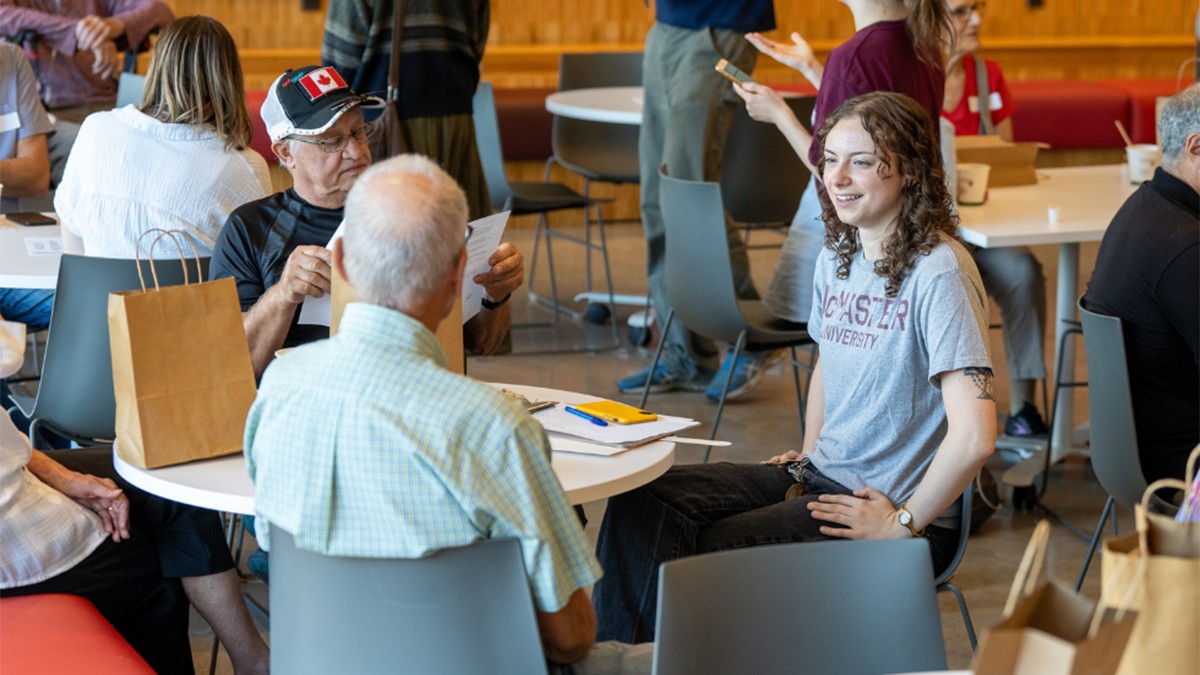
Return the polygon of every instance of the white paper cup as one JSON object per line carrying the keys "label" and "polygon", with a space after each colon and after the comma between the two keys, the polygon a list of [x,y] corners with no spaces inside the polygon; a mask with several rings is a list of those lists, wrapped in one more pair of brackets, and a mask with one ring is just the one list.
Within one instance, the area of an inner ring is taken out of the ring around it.
{"label": "white paper cup", "polygon": [[1059,223],[1061,214],[1061,207],[1054,205],[1048,205],[1048,222],[1051,224],[1055,224]]}
{"label": "white paper cup", "polygon": [[1161,157],[1161,150],[1155,144],[1139,144],[1126,147],[1129,170],[1129,180],[1135,185],[1152,179],[1155,169],[1160,165]]}
{"label": "white paper cup", "polygon": [[957,191],[958,203],[962,205],[981,205],[986,202],[988,181],[991,165],[975,163],[958,163],[957,168]]}

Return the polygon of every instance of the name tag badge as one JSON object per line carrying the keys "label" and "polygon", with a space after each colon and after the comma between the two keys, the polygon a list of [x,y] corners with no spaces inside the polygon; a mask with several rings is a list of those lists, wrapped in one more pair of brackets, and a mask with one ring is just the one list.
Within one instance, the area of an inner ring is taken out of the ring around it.
{"label": "name tag badge", "polygon": [[12,112],[0,115],[0,133],[11,131],[21,128],[21,123],[19,114],[16,110]]}
{"label": "name tag badge", "polygon": [[989,101],[990,109],[994,111],[1003,108],[1003,103],[1000,96],[999,92],[992,92],[989,97]]}

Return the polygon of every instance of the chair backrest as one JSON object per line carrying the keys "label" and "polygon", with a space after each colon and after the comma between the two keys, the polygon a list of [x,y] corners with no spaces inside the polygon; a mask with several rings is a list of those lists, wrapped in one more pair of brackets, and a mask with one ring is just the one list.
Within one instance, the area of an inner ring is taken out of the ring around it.
{"label": "chair backrest", "polygon": [[946,658],[927,542],[921,539],[814,542],[755,547],[692,557],[665,563],[660,570],[654,675],[699,675],[737,673],[832,673],[856,675],[945,670]]}
{"label": "chair backrest", "polygon": [[666,234],[665,270],[668,298],[677,320],[693,331],[708,338],[734,344],[746,323],[738,308],[719,184],[672,179],[668,176],[669,166],[660,171],[662,208]]}
{"label": "chair backrest", "polygon": [[130,104],[141,106],[143,99],[143,94],[146,78],[145,76],[129,72],[122,72],[119,77],[116,107],[120,108]]}
{"label": "chair backrest", "polygon": [[936,588],[949,581],[963,558],[970,536],[974,480],[965,490],[961,499],[960,539],[957,546],[955,554],[948,566],[933,580]]}
{"label": "chair backrest", "polygon": [[[75,435],[95,439],[114,439],[116,414],[107,313],[109,293],[141,289],[136,260],[89,257],[64,254],[61,259],[41,378],[33,416]],[[183,265],[165,259],[155,263],[160,286],[181,285],[184,281]],[[207,279],[209,258],[201,258],[198,278],[195,260],[187,260],[189,280]],[[143,260],[141,264],[148,284],[152,282],[150,262]]]}
{"label": "chair backrest", "polygon": [[278,527],[271,527],[271,671],[296,675],[337,673],[510,674],[543,673],[547,672],[519,543],[516,539],[492,540],[442,551],[422,559],[378,559],[333,557],[295,548],[292,536]]}
{"label": "chair backrest", "polygon": [[1080,298],[1078,305],[1083,330],[1086,355],[1090,417],[1090,450],[1092,466],[1101,485],[1116,502],[1131,510],[1141,499],[1147,485],[1140,463],[1121,319],[1088,311]]}
{"label": "chair backrest", "polygon": [[[552,132],[552,144],[555,160],[568,168],[591,178],[621,183],[635,183],[639,182],[638,147],[639,125],[605,123],[554,116]],[[642,86],[643,52],[602,52],[598,53],[565,53],[560,56],[558,92],[586,88],[632,86]]]}
{"label": "chair backrest", "polygon": [[504,160],[493,87],[490,82],[481,82],[473,98],[473,116],[477,145],[487,184],[493,210],[499,212],[508,209],[507,203],[514,193],[508,183],[504,167]]}
{"label": "chair backrest", "polygon": [[[739,105],[726,140],[721,177],[721,191],[725,207],[735,221],[743,223],[769,223],[790,222],[795,214],[810,177],[810,172],[775,125],[752,120],[744,105]],[[797,117],[807,129],[816,100],[816,96],[784,98]]]}

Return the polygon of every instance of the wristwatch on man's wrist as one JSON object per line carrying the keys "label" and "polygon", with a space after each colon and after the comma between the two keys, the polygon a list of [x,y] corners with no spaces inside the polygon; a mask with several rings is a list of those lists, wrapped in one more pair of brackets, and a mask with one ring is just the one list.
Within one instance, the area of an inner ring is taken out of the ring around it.
{"label": "wristwatch on man's wrist", "polygon": [[924,532],[923,529],[919,531],[914,527],[914,517],[907,509],[907,502],[905,502],[898,511],[898,522],[909,530],[914,537],[918,537],[923,536]]}
{"label": "wristwatch on man's wrist", "polygon": [[482,307],[489,310],[494,310],[508,302],[512,294],[511,292],[499,301],[491,301],[488,297],[484,296],[481,300]]}

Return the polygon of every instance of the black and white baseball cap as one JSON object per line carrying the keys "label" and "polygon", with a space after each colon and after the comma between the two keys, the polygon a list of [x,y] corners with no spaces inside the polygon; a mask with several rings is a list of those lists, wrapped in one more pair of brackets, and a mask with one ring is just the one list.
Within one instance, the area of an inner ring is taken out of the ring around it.
{"label": "black and white baseball cap", "polygon": [[353,92],[334,67],[306,66],[301,68],[287,71],[275,80],[261,109],[261,115],[273,142],[290,135],[311,136],[321,134],[334,124],[344,113],[354,107],[376,108],[384,106],[384,100],[375,97],[361,96]]}

